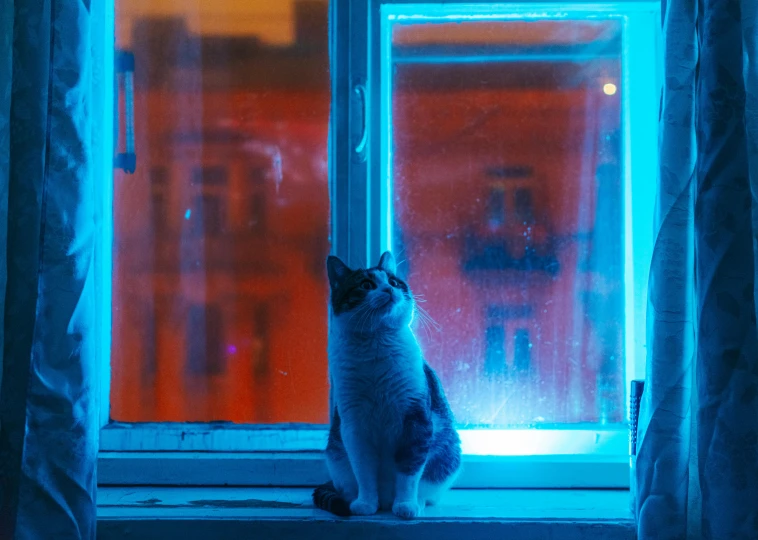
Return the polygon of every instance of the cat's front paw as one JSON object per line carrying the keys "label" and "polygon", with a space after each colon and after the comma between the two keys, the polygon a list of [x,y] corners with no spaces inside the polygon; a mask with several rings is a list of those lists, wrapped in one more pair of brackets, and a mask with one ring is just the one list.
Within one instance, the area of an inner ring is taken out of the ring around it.
{"label": "cat's front paw", "polygon": [[378,509],[378,501],[369,501],[360,497],[354,501],[350,505],[350,510],[353,515],[361,516],[365,516],[372,515],[376,513]]}
{"label": "cat's front paw", "polygon": [[421,507],[416,501],[404,502],[395,501],[392,510],[394,515],[403,519],[410,519],[421,516],[422,511]]}

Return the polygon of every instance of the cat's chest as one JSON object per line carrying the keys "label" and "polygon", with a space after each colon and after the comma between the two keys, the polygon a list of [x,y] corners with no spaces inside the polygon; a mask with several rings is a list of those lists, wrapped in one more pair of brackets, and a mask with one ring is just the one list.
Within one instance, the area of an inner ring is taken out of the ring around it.
{"label": "cat's chest", "polygon": [[359,361],[347,358],[334,377],[337,393],[336,397],[342,409],[360,411],[361,416],[373,418],[378,422],[395,421],[403,416],[412,401],[422,398],[424,394],[423,366],[415,358],[396,353],[391,353],[384,355],[380,353],[368,358],[364,357]]}
{"label": "cat's chest", "polygon": [[409,361],[397,358],[385,358],[379,357],[357,365],[352,365],[341,370],[341,373],[335,376],[338,382],[338,390],[351,398],[358,399],[363,398],[367,403],[382,407],[386,406],[399,405],[423,392],[422,379],[423,371]]}
{"label": "cat's chest", "polygon": [[402,423],[402,418],[412,402],[425,396],[426,387],[421,352],[412,336],[408,333],[395,335],[382,340],[370,340],[352,339],[337,335],[330,343],[330,369],[335,389],[335,395],[341,415],[350,416],[350,420],[382,425]]}
{"label": "cat's chest", "polygon": [[359,432],[381,446],[387,445],[393,447],[402,430],[403,420],[413,401],[422,398],[422,390],[408,373],[383,372],[365,376],[346,376],[338,386],[336,395],[337,405],[345,427]]}

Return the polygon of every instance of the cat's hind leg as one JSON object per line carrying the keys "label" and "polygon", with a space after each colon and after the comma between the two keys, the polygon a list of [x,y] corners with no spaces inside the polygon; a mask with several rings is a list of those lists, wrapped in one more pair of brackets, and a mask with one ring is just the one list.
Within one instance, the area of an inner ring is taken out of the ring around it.
{"label": "cat's hind leg", "polygon": [[418,494],[419,484],[429,453],[433,432],[433,427],[430,412],[422,404],[418,404],[407,411],[403,423],[403,427],[395,457],[395,462],[397,470],[395,482],[395,499],[392,510],[396,516],[406,519],[417,517],[421,515],[424,505],[420,504]]}
{"label": "cat's hind leg", "polygon": [[349,504],[357,498],[358,494],[358,487],[357,482],[346,453],[344,450],[342,456],[327,455],[326,462],[330,477],[336,489]]}
{"label": "cat's hind leg", "polygon": [[443,494],[448,491],[457,478],[458,474],[457,473],[449,478],[439,483],[431,482],[423,478],[419,481],[418,498],[419,504],[422,508],[425,506],[435,506],[439,501]]}
{"label": "cat's hind leg", "polygon": [[456,443],[456,436],[447,436],[443,433],[438,433],[437,439],[427,461],[422,478],[419,485],[419,501],[421,505],[435,505],[443,494],[450,489],[457,479],[461,470],[460,452]]}

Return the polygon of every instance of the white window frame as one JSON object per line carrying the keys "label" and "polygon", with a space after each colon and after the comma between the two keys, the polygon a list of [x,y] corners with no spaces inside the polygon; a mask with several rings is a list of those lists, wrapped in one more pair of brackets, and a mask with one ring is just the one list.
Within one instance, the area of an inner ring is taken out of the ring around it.
{"label": "white window frame", "polygon": [[[391,72],[389,33],[391,21],[403,16],[434,21],[466,16],[495,20],[554,19],[623,17],[621,84],[623,118],[625,271],[626,335],[638,337],[626,342],[626,390],[631,380],[644,377],[647,274],[652,251],[653,202],[657,172],[657,115],[660,83],[659,39],[660,3],[632,0],[598,3],[575,0],[570,3],[521,2],[505,4],[479,0],[460,2],[414,0],[333,0],[330,9],[330,47],[332,86],[332,111],[329,129],[329,162],[333,252],[354,266],[377,260],[382,251],[391,247],[391,129],[389,81],[382,75]],[[258,425],[158,423],[130,424],[109,421],[110,376],[113,170],[113,57],[105,52],[113,50],[115,25],[112,1],[94,5],[92,14],[103,21],[93,39],[96,87],[93,105],[101,137],[94,164],[104,181],[98,183],[98,214],[100,230],[95,255],[98,306],[97,323],[101,416],[99,479],[100,485],[192,485],[309,486],[327,480],[322,453],[327,438],[327,425]],[[464,466],[457,488],[627,488],[629,484],[628,430],[623,426],[585,425],[554,429],[460,430],[464,451]]]}

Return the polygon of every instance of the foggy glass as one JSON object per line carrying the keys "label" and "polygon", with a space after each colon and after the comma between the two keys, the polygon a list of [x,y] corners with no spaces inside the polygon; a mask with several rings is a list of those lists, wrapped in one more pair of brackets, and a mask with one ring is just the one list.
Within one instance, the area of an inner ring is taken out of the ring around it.
{"label": "foggy glass", "polygon": [[588,423],[622,423],[624,418],[623,192],[621,178],[621,24],[617,21],[562,20],[558,21],[465,21],[419,24],[396,23],[392,29],[391,132],[394,226],[393,245],[415,292],[423,295],[423,307],[441,328],[420,324],[417,332],[428,359],[440,375],[461,426],[539,426]]}

